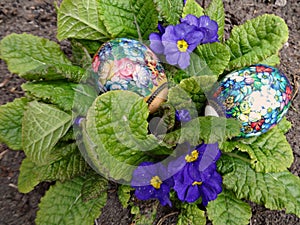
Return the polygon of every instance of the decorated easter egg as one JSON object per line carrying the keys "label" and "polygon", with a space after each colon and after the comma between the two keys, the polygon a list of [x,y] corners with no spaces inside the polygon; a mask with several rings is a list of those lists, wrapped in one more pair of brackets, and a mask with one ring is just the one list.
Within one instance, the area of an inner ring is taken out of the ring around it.
{"label": "decorated easter egg", "polygon": [[242,124],[240,137],[246,137],[257,136],[266,132],[280,121],[286,113],[291,103],[292,93],[292,87],[286,76],[276,68],[265,65],[255,65],[230,73],[224,77],[214,92],[213,97],[227,118],[237,118]]}
{"label": "decorated easter egg", "polygon": [[119,90],[127,90],[132,91],[142,96],[149,106],[150,113],[155,112],[161,103],[166,99],[168,90],[167,85],[167,79],[162,66],[157,57],[147,46],[136,40],[124,38],[118,38],[103,44],[94,56],[92,65],[93,69],[98,75],[98,80],[100,88],[104,91]]}

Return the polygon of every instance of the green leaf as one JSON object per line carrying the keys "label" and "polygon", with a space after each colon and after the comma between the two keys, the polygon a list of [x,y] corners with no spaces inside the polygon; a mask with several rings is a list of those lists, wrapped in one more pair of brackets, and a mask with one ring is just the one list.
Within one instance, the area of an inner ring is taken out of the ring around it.
{"label": "green leaf", "polygon": [[230,58],[230,52],[228,48],[224,45],[220,43],[216,42],[215,43],[199,45],[196,50],[192,55],[191,53],[190,65],[186,70],[189,75],[193,76],[214,75],[217,76],[223,73],[224,70],[228,65]]}
{"label": "green leaf", "polygon": [[204,15],[204,9],[194,0],[187,0],[184,7],[183,8],[182,17],[183,19],[186,15],[191,14],[197,16],[195,17],[199,17],[203,15]]}
{"label": "green leaf", "polygon": [[28,193],[34,189],[34,187],[40,183],[40,178],[39,180],[40,173],[41,171],[37,169],[37,165],[28,158],[26,158],[22,160],[22,163],[20,169],[20,173],[18,177],[18,191],[22,193]]}
{"label": "green leaf", "polygon": [[223,175],[223,183],[226,188],[233,191],[239,199],[247,199],[259,204],[263,204],[268,208],[272,210],[281,210],[285,209],[287,213],[292,213],[300,217],[300,178],[287,171],[275,173],[267,173],[255,172],[248,163],[239,158],[231,156],[223,155],[218,162],[218,169]]}
{"label": "green leaf", "polygon": [[118,196],[119,200],[121,203],[123,207],[123,208],[127,208],[129,204],[129,201],[131,196],[130,192],[134,189],[127,185],[120,185],[118,188]]}
{"label": "green leaf", "polygon": [[80,84],[79,83],[75,89],[75,92],[73,106],[72,112],[73,110],[73,116],[84,116],[86,115],[88,110],[91,106],[94,101],[99,94],[94,87],[84,83]]}
{"label": "green leaf", "polygon": [[12,34],[7,36],[1,40],[0,45],[0,57],[7,62],[8,68],[11,73],[15,73],[21,75],[38,68],[42,66],[52,65],[57,65],[62,64],[71,65],[71,63],[60,49],[60,46],[56,43],[43,38],[38,37],[28,34]]}
{"label": "green leaf", "polygon": [[225,17],[225,12],[223,2],[222,0],[212,0],[209,5],[205,10],[205,14],[211,18],[209,19],[215,20],[218,24],[218,31],[219,41],[222,42],[223,42],[224,35]]}
{"label": "green leaf", "polygon": [[288,132],[291,128],[292,127],[292,123],[285,118],[287,117],[283,117],[283,119],[276,125],[278,129],[282,131],[284,134]]}
{"label": "green leaf", "polygon": [[148,40],[150,33],[154,32],[156,30],[158,22],[158,13],[155,8],[153,1],[137,0],[130,0],[134,13],[135,22],[137,23],[137,28],[139,33],[140,32],[141,36],[144,40]]}
{"label": "green leaf", "polygon": [[139,32],[144,39],[148,39],[148,35],[156,29],[158,21],[158,15],[155,9],[154,5],[152,1],[136,0],[125,1],[107,0],[106,1],[102,0],[99,7],[101,12],[100,17],[103,21],[108,31],[112,38],[121,37],[136,38],[140,38]]}
{"label": "green leaf", "polygon": [[279,172],[284,171],[292,165],[294,159],[293,152],[289,143],[288,143],[284,134],[278,127],[274,127],[268,132],[257,137],[242,139],[236,141],[232,141],[228,146],[224,148],[224,151],[231,151],[236,148],[241,151],[248,153],[251,159],[251,166],[255,171],[260,172]]}
{"label": "green leaf", "polygon": [[207,210],[208,218],[212,221],[214,225],[248,225],[251,218],[252,213],[251,212],[251,208],[248,204],[241,200],[236,198],[236,197],[232,192],[225,189],[224,188],[222,192],[218,195],[217,199],[208,203]]}
{"label": "green leaf", "polygon": [[195,117],[202,114],[204,107],[207,103],[207,99],[206,95],[211,88],[213,84],[217,81],[217,76],[200,76],[196,77],[192,77],[181,80],[180,84],[170,89],[168,95],[168,103],[178,110],[181,109],[187,109],[192,117]]}
{"label": "green leaf", "polygon": [[158,145],[157,140],[152,134],[148,135],[148,124],[147,120],[149,112],[148,107],[143,98],[132,92],[119,90],[113,91],[100,95],[89,109],[86,120],[86,133],[83,132],[84,143],[86,147],[87,155],[88,160],[92,163],[97,170],[105,176],[109,176],[116,180],[122,179],[124,181],[130,181],[132,171],[140,162],[150,160],[145,152],[155,149]]}
{"label": "green leaf", "polygon": [[200,210],[197,206],[196,204],[183,204],[185,205],[181,208],[181,212],[178,217],[177,225],[187,225],[185,224],[194,225],[205,225],[206,223],[206,219],[204,211]]}
{"label": "green leaf", "polygon": [[13,102],[0,106],[0,142],[4,143],[10,148],[14,150],[21,150],[22,148],[22,118],[28,102],[28,99],[24,98],[18,98],[13,101]]}
{"label": "green leaf", "polygon": [[282,47],[284,43],[288,40],[288,28],[286,24],[283,19],[275,15],[265,14],[266,15],[259,16],[253,19],[249,20],[242,25],[234,27],[231,32],[230,39],[226,41],[226,45],[228,45],[231,51],[231,56],[229,64],[226,70],[231,70],[242,67],[254,64],[261,62],[271,56],[278,53],[278,52]]}
{"label": "green leaf", "polygon": [[69,144],[65,145],[56,147],[56,154],[50,155],[52,163],[45,165],[38,165],[32,161],[28,158],[23,160],[20,168],[20,173],[18,179],[18,190],[22,193],[27,193],[34,189],[36,185],[43,181],[57,181],[55,180],[64,181],[74,177],[82,174],[89,168],[87,164],[79,152],[76,144]]}
{"label": "green leaf", "polygon": [[[78,65],[87,70],[91,68],[92,63],[92,59],[91,54],[95,54],[98,49],[99,49],[100,43],[97,41],[82,40],[76,39],[72,38],[74,39],[71,39],[72,53],[72,57],[71,59],[73,64]],[[86,44],[87,44],[87,46],[83,45]],[[91,49],[87,49],[90,48],[92,48]]]}
{"label": "green leaf", "polygon": [[180,129],[166,134],[163,139],[165,143],[166,143],[170,146],[174,146],[181,143],[188,142],[192,145],[197,145],[203,142],[206,143],[213,143],[217,142],[220,144],[227,139],[234,137],[238,135],[240,131],[240,126],[239,122],[233,119],[228,119],[221,117],[217,117],[208,116],[204,117],[199,117],[194,119],[183,125]]}
{"label": "green leaf", "polygon": [[257,64],[263,64],[273,66],[279,65],[280,63],[280,58],[278,54],[278,53],[275,55],[271,55],[271,56],[266,58],[262,61]]}
{"label": "green leaf", "polygon": [[102,195],[95,199],[85,202],[84,203],[83,198],[81,192],[82,187],[85,181],[84,177],[78,177],[69,181],[63,182],[65,183],[58,182],[47,191],[45,196],[41,200],[39,206],[39,210],[35,221],[37,225],[58,225],[56,224],[65,225],[93,225],[95,219],[99,217],[101,213],[101,210],[104,206],[106,202],[107,196],[106,192],[102,192]]}
{"label": "green leaf", "polygon": [[133,220],[135,225],[153,225],[156,217],[158,206],[159,202],[157,201],[150,205],[148,205],[147,210],[142,210],[137,206],[133,206],[131,209],[131,213],[135,215],[134,216]]}
{"label": "green leaf", "polygon": [[51,151],[61,137],[65,135],[71,125],[71,116],[68,114],[50,105],[45,104],[34,101],[30,103],[27,110],[24,114],[22,126],[22,133],[23,149],[28,157],[34,162],[39,165],[47,164],[49,161],[48,157],[51,153]]}
{"label": "green leaf", "polygon": [[87,177],[83,185],[82,190],[82,197],[85,202],[99,197],[105,192],[107,192],[108,186],[108,180],[102,177],[94,172],[90,172]]}
{"label": "green leaf", "polygon": [[66,79],[72,82],[74,82],[78,83],[87,72],[86,70],[80,67],[71,65],[61,64],[58,64],[54,65],[46,65],[40,66],[36,68],[25,72],[20,75],[23,78],[27,80],[57,80]]}
{"label": "green leaf", "polygon": [[182,14],[183,5],[183,1],[181,0],[171,0],[173,1],[167,0],[153,0],[156,6],[156,8],[159,13],[160,17],[162,17],[168,24],[172,24],[174,25],[178,24]]}
{"label": "green leaf", "polygon": [[76,88],[77,84],[72,83],[63,81],[50,81],[46,82],[42,81],[44,82],[29,82],[22,84],[22,88],[28,96],[30,96],[39,100],[41,100],[47,103],[51,103],[56,105],[60,108],[65,111],[71,111],[73,104],[75,91],[73,90]]}
{"label": "green leaf", "polygon": [[63,0],[58,10],[57,17],[58,30],[57,37],[60,40],[71,38],[83,39],[92,40],[98,40],[105,41],[109,39],[109,36],[106,28],[100,16],[101,10],[100,6],[102,2],[95,0],[91,0],[87,1],[81,0]]}

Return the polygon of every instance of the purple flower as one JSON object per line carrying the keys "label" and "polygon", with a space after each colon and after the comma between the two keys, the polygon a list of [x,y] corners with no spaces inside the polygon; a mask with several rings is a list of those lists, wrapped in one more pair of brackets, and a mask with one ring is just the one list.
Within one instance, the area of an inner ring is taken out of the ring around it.
{"label": "purple flower", "polygon": [[131,182],[131,186],[135,189],[135,194],[138,199],[142,200],[146,200],[155,198],[159,200],[162,205],[167,205],[172,206],[171,202],[169,198],[169,193],[171,188],[174,184],[173,178],[168,175],[167,168],[160,163],[155,164],[151,162],[143,162],[134,170],[133,175]]}
{"label": "purple flower", "polygon": [[181,122],[188,122],[192,119],[191,118],[189,111],[185,109],[180,109],[182,110],[176,110],[175,115],[176,120],[177,120]]}
{"label": "purple flower", "polygon": [[189,25],[191,25],[197,27],[198,30],[204,32],[204,37],[201,42],[201,44],[211,43],[219,41],[218,40],[218,25],[216,21],[212,20],[207,16],[205,16],[205,15],[198,18],[195,16],[190,14],[183,18],[181,19],[181,23],[185,23]]}
{"label": "purple flower", "polygon": [[165,32],[161,38],[164,49],[164,55],[166,55],[166,59],[169,64],[174,65],[178,64],[180,68],[184,69],[188,67],[190,63],[190,54],[201,42],[204,37],[204,33],[201,31],[196,29],[196,27],[186,23],[182,23],[174,26],[173,25],[167,26]]}
{"label": "purple flower", "polygon": [[150,48],[155,52],[158,54],[163,54],[164,50],[164,49],[161,38],[163,37],[161,36],[165,33],[165,29],[162,25],[159,22],[157,27],[159,31],[159,33],[151,33],[149,36],[150,44]]}
{"label": "purple flower", "polygon": [[216,168],[216,162],[219,158],[221,154],[217,143],[211,144],[201,144],[193,148],[187,143],[185,143],[185,147],[188,151],[169,163],[168,170],[170,174],[175,174],[173,175],[175,186],[174,184],[174,189],[177,193],[178,197],[181,201],[194,202],[201,197],[203,205],[206,206],[209,201],[214,200],[217,196],[222,190],[222,177],[217,173]]}

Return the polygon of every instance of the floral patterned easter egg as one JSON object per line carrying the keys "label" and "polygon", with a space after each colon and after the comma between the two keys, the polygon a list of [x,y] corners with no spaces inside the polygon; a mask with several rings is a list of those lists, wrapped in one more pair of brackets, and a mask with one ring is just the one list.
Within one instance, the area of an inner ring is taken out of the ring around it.
{"label": "floral patterned easter egg", "polygon": [[146,46],[139,41],[125,38],[118,38],[103,44],[94,56],[92,65],[93,69],[98,75],[99,86],[103,91],[120,90],[127,90],[132,91],[144,97],[144,99],[148,104],[150,113],[154,113],[161,103],[166,99],[168,90],[167,85],[167,79],[163,68],[156,55]]}
{"label": "floral patterned easter egg", "polygon": [[214,98],[225,114],[227,118],[235,118],[241,121],[242,125],[240,137],[246,137],[257,136],[266,132],[280,121],[286,113],[291,103],[292,93],[292,87],[286,76],[277,69],[273,67],[265,65],[254,65],[231,73],[225,76],[214,93]]}

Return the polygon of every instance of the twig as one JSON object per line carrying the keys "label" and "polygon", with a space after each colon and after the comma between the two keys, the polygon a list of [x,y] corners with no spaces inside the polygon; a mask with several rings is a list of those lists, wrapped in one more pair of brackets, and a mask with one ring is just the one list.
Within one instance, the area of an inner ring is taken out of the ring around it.
{"label": "twig", "polygon": [[8,186],[12,187],[16,189],[18,189],[18,187],[14,184],[12,183],[11,182]]}
{"label": "twig", "polygon": [[161,225],[165,220],[167,218],[173,215],[178,214],[178,212],[173,212],[171,213],[166,215],[160,219],[156,225]]}
{"label": "twig", "polygon": [[4,155],[9,151],[7,150],[6,150],[0,153],[0,161]]}

